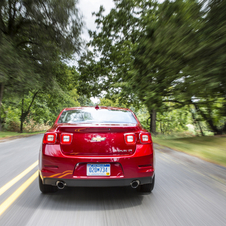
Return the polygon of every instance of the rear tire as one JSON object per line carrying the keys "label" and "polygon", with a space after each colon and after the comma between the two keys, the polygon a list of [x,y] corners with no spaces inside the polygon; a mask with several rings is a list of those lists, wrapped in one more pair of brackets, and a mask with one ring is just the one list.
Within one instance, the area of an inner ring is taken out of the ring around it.
{"label": "rear tire", "polygon": [[51,185],[47,185],[43,184],[42,180],[39,174],[39,188],[40,190],[43,194],[56,192],[58,190],[57,187]]}
{"label": "rear tire", "polygon": [[140,191],[143,192],[152,192],[153,188],[154,190],[155,179],[155,175],[152,180],[152,183],[141,185],[140,186]]}

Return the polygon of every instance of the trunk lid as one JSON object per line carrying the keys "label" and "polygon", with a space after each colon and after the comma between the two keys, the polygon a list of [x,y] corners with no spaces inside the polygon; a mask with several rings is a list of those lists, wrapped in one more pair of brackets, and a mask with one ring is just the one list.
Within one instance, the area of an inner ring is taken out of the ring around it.
{"label": "trunk lid", "polygon": [[130,155],[134,153],[136,148],[136,144],[129,144],[131,145],[126,144],[124,138],[124,134],[129,133],[135,133],[139,131],[139,126],[136,124],[131,123],[127,124],[101,124],[67,125],[62,125],[58,127],[59,134],[68,133],[72,134],[72,140],[71,144],[61,144],[61,150],[65,155],[88,156],[98,156],[119,155]]}

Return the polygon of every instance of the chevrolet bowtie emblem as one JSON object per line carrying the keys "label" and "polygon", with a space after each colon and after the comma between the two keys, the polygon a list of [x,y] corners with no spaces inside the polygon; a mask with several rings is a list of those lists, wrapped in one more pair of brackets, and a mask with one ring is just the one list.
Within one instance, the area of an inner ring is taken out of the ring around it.
{"label": "chevrolet bowtie emblem", "polygon": [[91,141],[92,142],[100,142],[105,140],[106,138],[107,137],[103,137],[97,136],[98,137],[93,137]]}

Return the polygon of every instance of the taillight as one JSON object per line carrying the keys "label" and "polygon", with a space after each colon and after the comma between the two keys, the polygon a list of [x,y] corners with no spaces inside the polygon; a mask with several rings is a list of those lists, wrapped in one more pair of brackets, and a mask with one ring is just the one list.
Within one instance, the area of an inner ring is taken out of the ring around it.
{"label": "taillight", "polygon": [[44,136],[43,143],[49,144],[47,143],[52,144],[56,143],[56,134],[54,133],[46,133]]}
{"label": "taillight", "polygon": [[136,138],[135,134],[129,133],[131,134],[124,134],[125,139],[125,143],[129,145],[133,145],[136,144]]}
{"label": "taillight", "polygon": [[140,133],[140,142],[146,144],[151,143],[152,142],[151,137],[149,133]]}
{"label": "taillight", "polygon": [[61,134],[61,138],[60,143],[63,144],[71,144],[72,140],[72,134]]}

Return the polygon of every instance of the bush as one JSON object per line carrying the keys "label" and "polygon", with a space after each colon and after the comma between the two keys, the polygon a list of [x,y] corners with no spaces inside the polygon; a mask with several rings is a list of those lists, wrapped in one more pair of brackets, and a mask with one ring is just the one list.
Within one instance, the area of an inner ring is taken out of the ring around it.
{"label": "bush", "polygon": [[42,123],[36,123],[33,119],[29,119],[31,120],[25,122],[23,126],[24,130],[23,128],[24,132],[32,132],[45,131],[50,128],[50,126],[47,122],[46,124]]}

